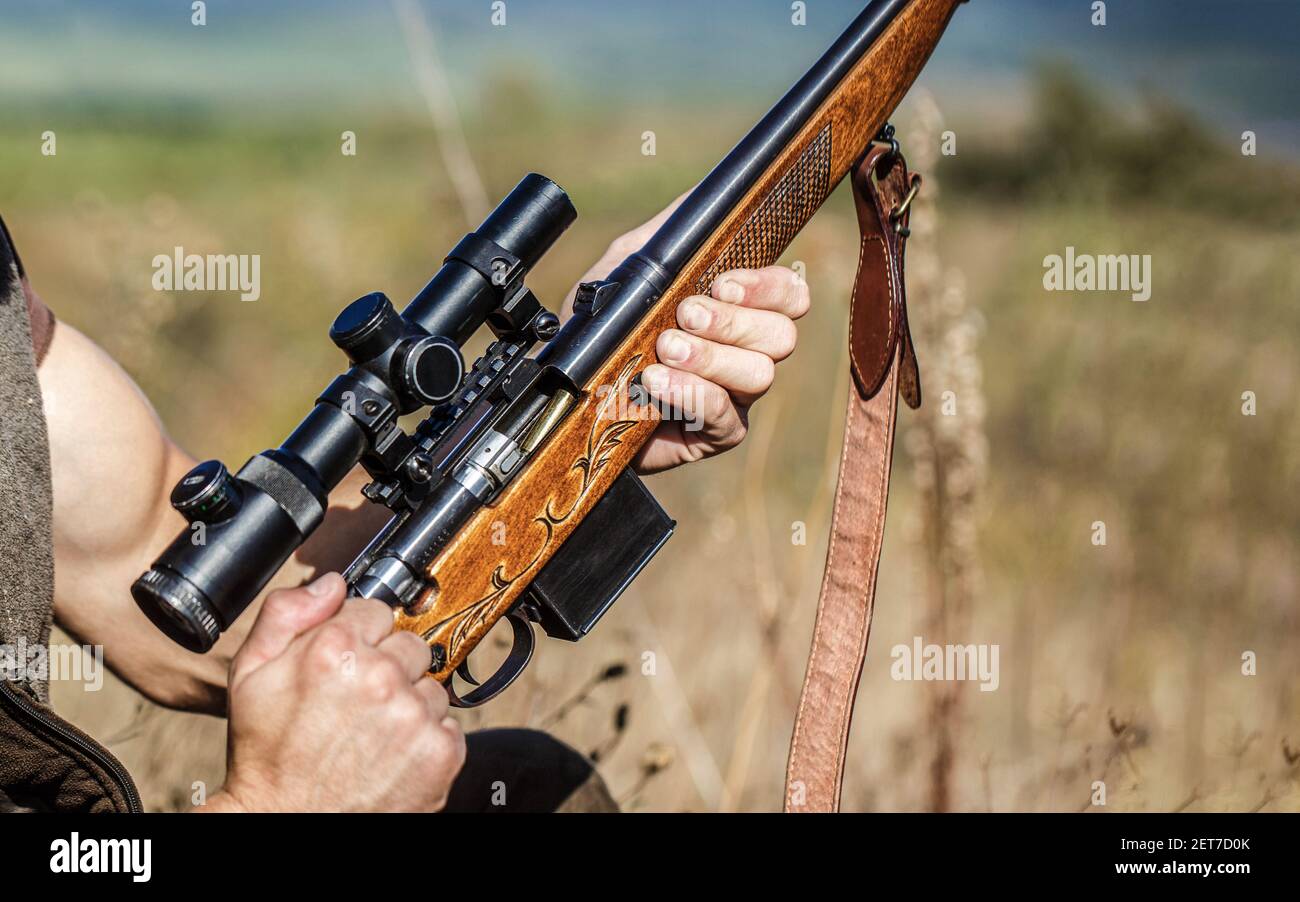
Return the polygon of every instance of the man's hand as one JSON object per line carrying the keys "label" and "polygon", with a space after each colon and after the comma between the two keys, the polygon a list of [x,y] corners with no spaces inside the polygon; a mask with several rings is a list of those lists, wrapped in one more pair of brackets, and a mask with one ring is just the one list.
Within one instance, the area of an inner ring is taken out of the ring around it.
{"label": "man's hand", "polygon": [[[691,296],[677,306],[678,329],[667,330],[658,340],[656,350],[660,363],[648,366],[642,375],[642,383],[651,396],[680,415],[661,424],[636,458],[636,470],[642,474],[654,473],[721,453],[739,444],[747,432],[749,408],[772,386],[775,364],[789,356],[795,348],[798,333],[794,321],[807,313],[811,302],[806,282],[788,268],[773,266],[758,270],[734,270],[717,276],[708,296]],[[617,239],[581,281],[601,279],[646,241],[679,203],[680,199],[649,222]]]}
{"label": "man's hand", "polygon": [[450,785],[465,758],[465,740],[456,722],[448,716],[448,696],[440,684],[424,676],[430,664],[429,649],[414,633],[392,632],[392,610],[379,601],[353,598],[344,601],[345,585],[341,577],[331,572],[305,587],[271,592],[231,669],[229,681],[229,759],[226,788],[209,801],[208,811],[436,811],[444,805]]}

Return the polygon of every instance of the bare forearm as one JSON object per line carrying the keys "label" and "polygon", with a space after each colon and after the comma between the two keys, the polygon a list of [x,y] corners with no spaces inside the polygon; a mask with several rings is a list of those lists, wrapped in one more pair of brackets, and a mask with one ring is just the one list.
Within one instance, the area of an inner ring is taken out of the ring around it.
{"label": "bare forearm", "polygon": [[[169,707],[218,714],[225,712],[227,670],[254,619],[255,611],[243,616],[208,655],[191,654],[167,638],[138,610],[129,594],[130,584],[185,525],[168,504],[169,491],[195,461],[167,437],[151,407],[126,374],[86,337],[62,323],[39,372],[49,434],[54,493],[55,621],[79,642],[103,646],[106,663],[116,674],[152,700]],[[344,481],[331,498],[332,508],[321,527],[276,576],[267,590],[301,583],[318,572],[345,567],[382,522],[382,510],[358,511],[364,475],[360,470]]]}

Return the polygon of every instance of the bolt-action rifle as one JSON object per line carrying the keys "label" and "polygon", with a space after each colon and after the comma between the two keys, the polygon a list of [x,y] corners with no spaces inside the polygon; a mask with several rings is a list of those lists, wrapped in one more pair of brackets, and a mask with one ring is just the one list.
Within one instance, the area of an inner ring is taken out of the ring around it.
{"label": "bolt-action rifle", "polygon": [[[171,502],[204,535],[201,544],[186,529],[131,588],[137,603],[165,633],[191,650],[206,652],[322,521],[329,492],[359,463],[371,476],[364,496],[391,511],[391,518],[344,574],[353,594],[383,600],[394,608],[396,627],[420,634],[432,649],[432,675],[447,686],[458,706],[478,705],[506,687],[528,663],[534,646],[533,623],[553,637],[574,641],[586,635],[673,532],[674,524],[628,465],[664,415],[638,388],[638,375],[655,360],[656,337],[674,324],[678,301],[707,291],[715,276],[730,269],[773,264],[845,176],[858,166],[929,57],[960,0],[872,0],[831,47],[690,194],[650,239],[602,280],[580,286],[571,318],[562,325],[524,284],[527,273],[577,216],[565,192],[551,180],[531,173],[446,258],[440,270],[401,313],[379,292],[347,305],[329,332],[351,366],[323,390],[310,413],[279,447],[254,456],[234,475],[216,460],[200,464],[175,487]],[[479,686],[465,664],[471,651],[503,617],[513,629],[514,647],[498,671]],[[466,368],[460,346],[485,323],[496,338],[484,355]],[[399,418],[426,409],[429,415],[408,434]],[[456,672],[476,686],[462,696],[451,687]],[[503,527],[509,542],[493,541]]]}

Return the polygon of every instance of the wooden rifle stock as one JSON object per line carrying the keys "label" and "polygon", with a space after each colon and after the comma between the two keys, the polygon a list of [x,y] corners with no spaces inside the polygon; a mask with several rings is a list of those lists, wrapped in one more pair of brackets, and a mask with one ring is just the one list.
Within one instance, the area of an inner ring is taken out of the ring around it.
{"label": "wooden rifle stock", "polygon": [[492,506],[479,510],[426,567],[429,586],[408,610],[397,613],[396,627],[418,633],[431,645],[441,645],[445,653],[434,677],[445,682],[494,625],[510,611],[539,572],[632,460],[659,423],[657,409],[630,402],[627,389],[639,372],[654,362],[657,336],[676,325],[676,305],[690,295],[707,293],[714,276],[731,269],[764,267],[774,262],[863,154],[922,69],[960,0],[911,0],[898,11],[861,56],[697,250],[633,331],[590,379],[568,413]]}

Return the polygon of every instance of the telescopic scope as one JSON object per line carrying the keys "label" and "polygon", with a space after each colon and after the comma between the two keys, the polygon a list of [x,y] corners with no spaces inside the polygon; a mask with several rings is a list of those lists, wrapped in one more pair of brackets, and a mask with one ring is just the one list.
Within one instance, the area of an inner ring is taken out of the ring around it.
{"label": "telescopic scope", "polygon": [[530,173],[448,256],[440,269],[400,315],[382,293],[369,294],[341,311],[329,333],[353,365],[325,389],[306,418],[279,447],[255,455],[233,476],[219,460],[200,463],[172,491],[171,503],[190,523],[130,589],[139,608],[165,633],[190,651],[207,652],[324,518],[329,492],[360,462],[376,479],[405,463],[414,445],[397,423],[400,416],[446,403],[460,391],[465,369],[459,346],[485,322],[499,335],[530,330],[539,341],[552,337],[559,322],[523,286],[524,276],[576,218],[576,210],[560,186],[542,176]]}

